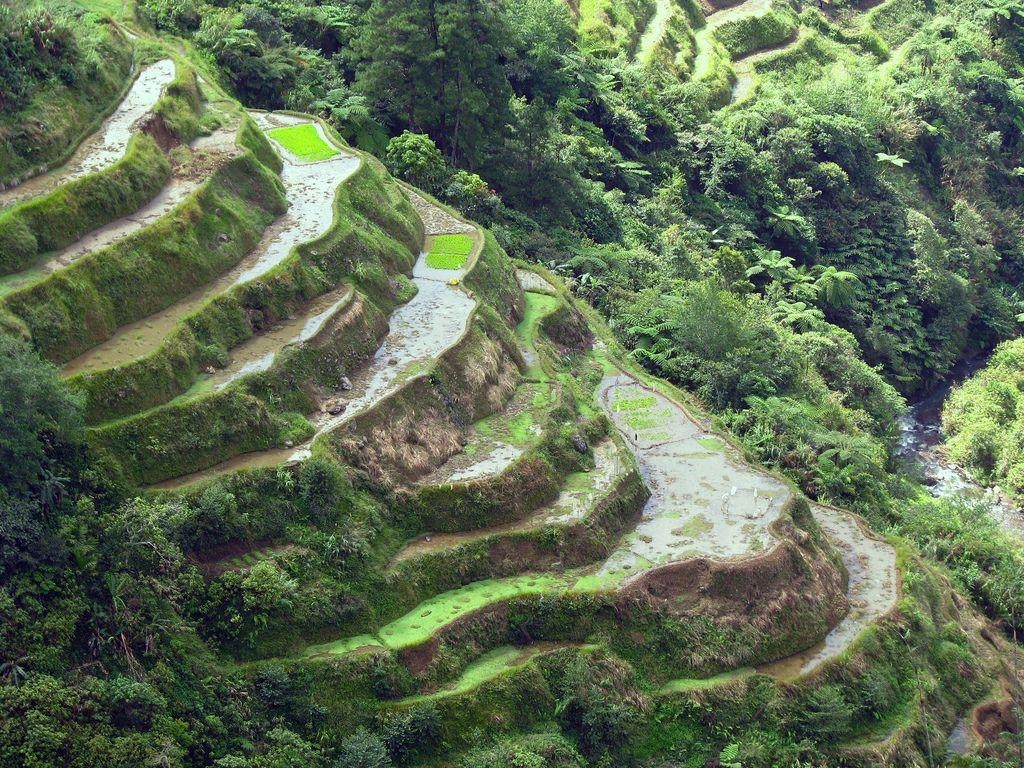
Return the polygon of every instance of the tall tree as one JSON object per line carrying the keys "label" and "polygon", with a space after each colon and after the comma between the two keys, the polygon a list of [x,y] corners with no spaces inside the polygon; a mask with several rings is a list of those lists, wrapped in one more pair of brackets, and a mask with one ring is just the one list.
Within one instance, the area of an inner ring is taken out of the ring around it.
{"label": "tall tree", "polygon": [[512,91],[504,67],[504,55],[510,36],[498,0],[373,0],[368,19],[354,45],[357,61],[356,87],[391,119],[392,126],[429,134],[452,165],[477,166],[483,157],[482,148],[488,136],[500,133],[506,123]]}

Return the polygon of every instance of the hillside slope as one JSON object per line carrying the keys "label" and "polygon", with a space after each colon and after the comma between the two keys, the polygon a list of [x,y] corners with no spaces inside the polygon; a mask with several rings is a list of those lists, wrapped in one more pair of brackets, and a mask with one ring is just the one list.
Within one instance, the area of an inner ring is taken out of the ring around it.
{"label": "hillside slope", "polygon": [[[934,10],[908,0],[821,10],[758,0],[717,8],[685,3],[530,0],[513,22],[499,3],[239,4],[144,0],[118,8],[54,3],[0,12],[2,39],[63,74],[22,71],[21,120],[67,102],[61,136],[79,136],[65,156],[37,136],[0,159],[0,380],[0,591],[0,766],[252,766],[936,765],[948,749],[1009,760],[1019,698],[1020,544],[1008,536],[984,548],[922,501],[922,485],[894,462],[894,434],[904,399],[973,348],[1010,333],[1021,199],[1012,185],[1022,116],[1019,32],[970,4]],[[988,163],[983,179],[952,159],[983,126],[989,137],[969,149]],[[101,60],[87,77],[60,69],[58,47]],[[959,71],[936,50],[970,62]]]}

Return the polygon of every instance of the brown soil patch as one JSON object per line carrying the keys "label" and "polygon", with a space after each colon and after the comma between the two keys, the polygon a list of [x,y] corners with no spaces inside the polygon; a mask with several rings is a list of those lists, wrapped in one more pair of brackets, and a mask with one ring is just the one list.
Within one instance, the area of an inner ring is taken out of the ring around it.
{"label": "brown soil patch", "polygon": [[396,483],[413,483],[427,475],[463,449],[465,432],[472,423],[487,415],[500,411],[514,393],[520,374],[517,362],[500,343],[480,332],[461,349],[441,360],[432,376],[419,378],[371,410],[349,421],[338,441],[342,452],[375,480]]}
{"label": "brown soil patch", "polygon": [[162,115],[152,114],[140,126],[141,131],[151,136],[164,153],[168,152],[172,149],[180,145],[180,141],[168,128]]}
{"label": "brown soil patch", "polygon": [[997,741],[1003,733],[1017,734],[1018,730],[1017,719],[1014,712],[1013,702],[1008,699],[999,701],[986,703],[975,709],[972,726],[974,731],[983,742],[989,743]]}
{"label": "brown soil patch", "polygon": [[[771,649],[750,648],[752,658],[776,655],[779,649],[797,650],[822,637],[843,618],[848,608],[843,575],[823,550],[798,546],[791,538],[786,538],[766,553],[738,560],[693,559],[656,568],[621,590],[619,600],[620,609],[628,612],[632,603],[648,604],[682,618],[693,617],[711,617],[718,626],[735,630],[752,626],[770,638]],[[748,663],[748,659],[702,659],[698,661],[733,665]]]}

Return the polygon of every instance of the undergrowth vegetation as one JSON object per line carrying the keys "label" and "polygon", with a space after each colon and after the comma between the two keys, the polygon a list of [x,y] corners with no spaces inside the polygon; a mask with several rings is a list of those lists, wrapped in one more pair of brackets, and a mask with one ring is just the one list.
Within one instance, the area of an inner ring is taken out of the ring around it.
{"label": "undergrowth vegetation", "polygon": [[73,2],[55,2],[43,4],[0,3],[0,130],[0,184],[9,184],[65,159],[88,131],[95,129],[103,117],[112,110],[130,82],[134,60],[132,44],[122,32],[98,14],[84,11]]}
{"label": "undergrowth vegetation", "polygon": [[948,444],[950,456],[975,474],[981,482],[987,485],[999,484],[1017,499],[1024,499],[1024,341],[1018,339],[999,346],[983,369],[954,391],[943,412],[943,425],[950,437]]}

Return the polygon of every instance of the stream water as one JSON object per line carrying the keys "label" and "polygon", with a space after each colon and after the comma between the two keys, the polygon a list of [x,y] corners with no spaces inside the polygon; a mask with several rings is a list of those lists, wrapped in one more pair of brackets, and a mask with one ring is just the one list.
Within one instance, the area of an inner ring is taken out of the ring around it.
{"label": "stream water", "polygon": [[987,356],[980,356],[955,366],[941,386],[912,404],[900,422],[901,437],[898,455],[911,468],[917,470],[931,494],[937,498],[961,499],[988,502],[994,516],[1005,526],[1020,534],[1024,529],[1024,519],[1016,508],[996,490],[985,488],[973,481],[962,468],[948,459],[944,453],[941,429],[942,409],[952,390],[983,367],[987,361]]}

